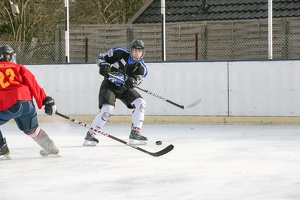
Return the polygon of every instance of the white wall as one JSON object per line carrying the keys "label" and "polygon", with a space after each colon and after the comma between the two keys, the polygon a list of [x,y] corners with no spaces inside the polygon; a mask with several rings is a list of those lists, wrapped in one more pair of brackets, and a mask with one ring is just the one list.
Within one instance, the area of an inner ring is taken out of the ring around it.
{"label": "white wall", "polygon": [[[179,104],[186,106],[195,101],[201,98],[201,102],[196,106],[190,109],[181,109],[153,96],[140,91],[147,103],[147,108],[146,115],[200,115],[223,116],[300,116],[300,61],[249,61],[245,62],[200,62],[146,63],[149,69],[149,73],[147,77],[140,87]],[[31,65],[25,66],[34,73],[39,83],[45,90],[47,94],[55,99],[59,111],[66,114],[79,115],[95,115],[98,111],[98,93],[101,82],[104,79],[98,73],[98,68],[96,64],[70,64],[66,65]],[[132,110],[128,110],[118,99],[116,106],[115,115],[130,115]],[[44,112],[40,109],[39,114]]]}
{"label": "white wall", "polygon": [[229,107],[229,114],[232,116],[300,116],[300,61],[264,61],[260,62],[233,62],[229,63],[229,100],[230,98]]}

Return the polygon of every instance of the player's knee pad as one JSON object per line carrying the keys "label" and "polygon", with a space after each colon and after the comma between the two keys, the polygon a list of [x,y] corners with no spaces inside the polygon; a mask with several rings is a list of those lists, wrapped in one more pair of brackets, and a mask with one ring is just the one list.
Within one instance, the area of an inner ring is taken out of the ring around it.
{"label": "player's knee pad", "polygon": [[101,117],[103,121],[107,121],[108,119],[111,115],[111,114],[107,112],[103,112],[105,113],[102,113]]}
{"label": "player's knee pad", "polygon": [[22,104],[23,111],[22,115],[14,119],[19,129],[25,133],[27,133],[33,131],[38,128],[39,124],[38,123],[37,113],[33,103],[32,101],[23,101]]}
{"label": "player's knee pad", "polygon": [[35,115],[29,118],[22,119],[20,118],[15,119],[15,121],[19,129],[25,133],[33,131],[39,126],[38,121],[36,113]]}
{"label": "player's knee pad", "polygon": [[139,110],[141,110],[139,111],[144,113],[146,109],[146,103],[142,103],[140,106]]}
{"label": "player's knee pad", "polygon": [[114,106],[108,104],[104,104],[101,109],[100,114],[101,112],[101,117],[103,121],[107,121],[109,117],[113,114],[114,108]]}
{"label": "player's knee pad", "polygon": [[142,113],[144,113],[146,108],[146,104],[145,100],[141,98],[138,98],[132,102],[132,105],[134,105],[135,109],[136,110]]}
{"label": "player's knee pad", "polygon": [[104,125],[108,119],[113,113],[114,110],[114,106],[108,104],[104,104],[101,109],[99,113],[96,116],[92,123],[92,127],[94,128],[101,129]]}

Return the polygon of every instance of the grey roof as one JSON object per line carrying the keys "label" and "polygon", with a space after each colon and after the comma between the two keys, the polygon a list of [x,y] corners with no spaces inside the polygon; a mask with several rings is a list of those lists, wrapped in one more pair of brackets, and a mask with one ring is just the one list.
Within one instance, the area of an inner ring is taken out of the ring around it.
{"label": "grey roof", "polygon": [[[228,20],[258,19],[267,18],[268,16],[268,0],[206,0],[206,4],[206,5],[203,4],[205,1],[201,0],[165,0],[166,8],[166,22],[176,22],[199,21]],[[129,23],[157,23],[161,22],[161,0],[150,0],[130,21]],[[300,17],[300,0],[273,0],[273,18],[296,17]]]}

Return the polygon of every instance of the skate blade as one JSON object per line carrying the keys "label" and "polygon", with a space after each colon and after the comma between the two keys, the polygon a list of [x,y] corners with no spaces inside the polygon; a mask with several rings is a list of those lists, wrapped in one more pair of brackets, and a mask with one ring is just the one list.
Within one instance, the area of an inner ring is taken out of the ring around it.
{"label": "skate blade", "polygon": [[11,160],[11,158],[9,154],[7,155],[2,155],[0,156],[0,160]]}
{"label": "skate blade", "polygon": [[132,145],[146,145],[147,143],[147,141],[145,140],[139,140],[129,139],[129,144]]}
{"label": "skate blade", "polygon": [[58,153],[56,154],[50,153],[44,149],[40,150],[40,155],[43,157],[60,157],[62,156]]}
{"label": "skate blade", "polygon": [[96,146],[97,144],[97,142],[93,141],[91,141],[85,140],[83,144],[83,146]]}
{"label": "skate blade", "polygon": [[63,157],[59,154],[50,154],[47,156],[42,156],[45,157]]}

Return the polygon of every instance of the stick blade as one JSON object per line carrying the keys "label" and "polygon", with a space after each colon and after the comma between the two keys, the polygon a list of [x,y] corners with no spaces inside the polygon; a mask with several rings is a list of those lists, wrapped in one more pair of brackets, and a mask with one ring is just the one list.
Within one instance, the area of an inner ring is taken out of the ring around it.
{"label": "stick blade", "polygon": [[163,149],[159,151],[154,153],[151,153],[149,154],[155,157],[158,157],[164,155],[168,153],[174,149],[174,145],[170,144],[172,145],[170,145]]}
{"label": "stick blade", "polygon": [[201,98],[199,99],[193,103],[187,106],[184,107],[186,108],[191,108],[195,106],[201,102]]}

